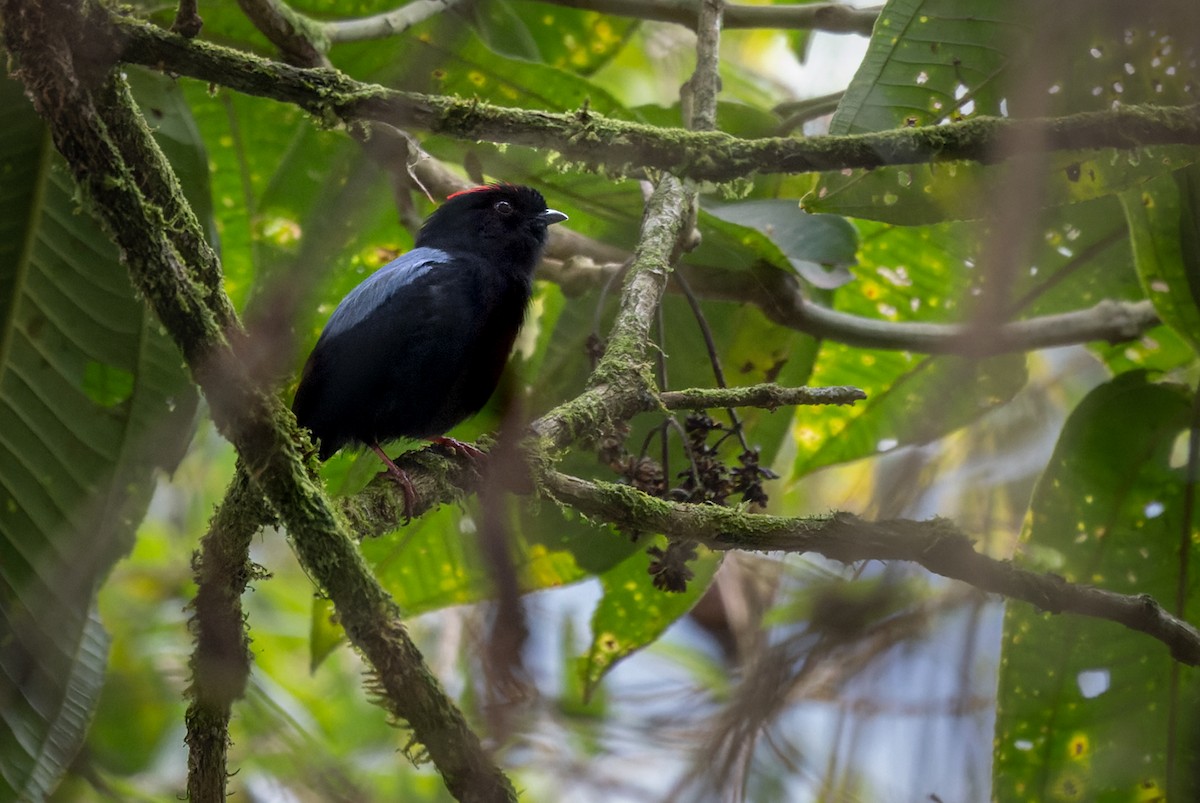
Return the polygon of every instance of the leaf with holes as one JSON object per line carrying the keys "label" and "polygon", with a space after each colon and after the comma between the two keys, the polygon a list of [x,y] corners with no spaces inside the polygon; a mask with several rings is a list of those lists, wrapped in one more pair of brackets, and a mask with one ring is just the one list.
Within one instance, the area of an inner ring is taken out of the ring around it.
{"label": "leaf with holes", "polygon": [[1145,291],[1162,320],[1200,352],[1200,170],[1192,167],[1161,178],[1139,189],[1121,195],[1132,238],[1135,263]]}
{"label": "leaf with holes", "polygon": [[[823,176],[815,190],[803,199],[802,206],[808,212],[838,214],[905,225],[921,225],[945,221],[982,219],[996,215],[996,187],[1003,185],[1011,171],[1027,169],[1022,165],[980,165],[964,161],[849,171]],[[1183,146],[1143,148],[1132,152],[1112,149],[1082,152],[1067,151],[1048,155],[1041,169],[1045,175],[1039,206],[1047,208],[1083,202],[1126,191],[1196,161],[1196,149]]]}
{"label": "leaf with holes", "polygon": [[[721,560],[722,555],[698,546],[698,557],[687,564],[694,573],[685,591],[677,593],[661,591],[653,585],[648,569],[651,558],[642,549],[600,576],[604,594],[592,616],[592,643],[586,656],[580,659],[580,670],[586,694],[590,694],[606,673],[618,663],[659,638],[667,628],[690,610],[709,586]],[[653,539],[653,545],[664,549],[668,541],[660,536]],[[643,541],[642,548],[651,545]]]}
{"label": "leaf with holes", "polygon": [[[1192,714],[1200,703],[1200,672],[1174,663],[1162,644],[1113,622],[1072,615],[1049,616],[1024,603],[1008,603],[998,692],[993,793],[997,801],[1052,800],[1196,800],[1197,732]],[[1148,383],[1143,372],[1131,372],[1097,388],[1078,405],[1064,429],[1048,467],[1036,487],[1018,559],[1026,568],[1054,572],[1068,580],[1127,594],[1148,594],[1173,608],[1184,560],[1197,561],[1196,522],[1187,520],[1185,457],[1180,449],[1191,418],[1192,395],[1182,387]],[[1184,594],[1193,611],[1200,598],[1200,584],[1194,571]],[[1180,672],[1177,693],[1172,688],[1172,672]],[[1178,776],[1169,780],[1166,768],[1174,765]]]}
{"label": "leaf with holes", "polygon": [[876,455],[902,446],[926,444],[972,422],[990,410],[1008,402],[1026,384],[1025,355],[1013,354],[978,360],[947,356],[930,356],[918,359],[909,353],[870,351],[825,343],[813,375],[814,385],[851,385],[865,390],[868,399],[851,407],[823,408],[799,412],[793,431],[798,450],[794,470],[798,477],[825,466]]}
{"label": "leaf with holes", "polygon": [[[1100,110],[1128,103],[1191,103],[1200,78],[1194,38],[1186,34],[1196,23],[1197,11],[1172,7],[1179,4],[1067,4],[1058,23],[1030,29],[1031,5],[1001,0],[910,0],[890,3],[881,14],[868,53],[831,123],[831,133],[847,134],[944,123],[979,116],[1048,116]],[[1023,191],[1023,202],[1048,207],[1081,202],[1122,191],[1195,161],[1194,148],[1156,147],[1129,152],[1116,150],[1053,153],[1038,162],[983,166],[968,161],[825,173],[805,202],[805,209],[911,225],[994,216],[998,188],[1012,172],[1034,169],[1045,178],[1041,185]]]}

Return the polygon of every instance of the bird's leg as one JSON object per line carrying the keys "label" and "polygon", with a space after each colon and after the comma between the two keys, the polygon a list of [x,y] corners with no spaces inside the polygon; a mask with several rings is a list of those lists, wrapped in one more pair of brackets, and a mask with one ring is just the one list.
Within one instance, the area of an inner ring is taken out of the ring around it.
{"label": "bird's leg", "polygon": [[442,447],[453,453],[459,454],[475,463],[482,461],[486,457],[486,453],[471,444],[465,443],[456,439],[444,436],[439,436],[427,439],[432,443]]}
{"label": "bird's leg", "polygon": [[405,501],[405,520],[410,520],[417,501],[417,495],[408,474],[394,463],[377,443],[372,443],[371,448],[387,466],[387,474],[401,486]]}

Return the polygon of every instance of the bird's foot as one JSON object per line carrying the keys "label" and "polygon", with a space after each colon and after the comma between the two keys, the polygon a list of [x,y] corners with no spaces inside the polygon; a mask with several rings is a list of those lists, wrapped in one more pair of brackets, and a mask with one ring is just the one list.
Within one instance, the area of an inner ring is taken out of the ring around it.
{"label": "bird's foot", "polygon": [[411,520],[412,513],[417,503],[417,495],[408,474],[391,460],[378,444],[372,444],[371,448],[381,459],[387,467],[386,471],[382,472],[394,480],[401,488],[405,502],[405,508],[404,512],[406,522]]}
{"label": "bird's foot", "polygon": [[431,443],[442,447],[451,453],[459,455],[468,459],[473,463],[478,463],[483,461],[486,457],[486,453],[473,445],[445,436],[439,436],[429,439]]}

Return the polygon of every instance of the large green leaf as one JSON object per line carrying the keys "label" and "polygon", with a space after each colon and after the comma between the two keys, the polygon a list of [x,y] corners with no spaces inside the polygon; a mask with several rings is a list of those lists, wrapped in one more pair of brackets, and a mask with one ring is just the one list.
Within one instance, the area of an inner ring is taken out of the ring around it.
{"label": "large green leaf", "polygon": [[[592,622],[592,641],[586,656],[580,659],[579,668],[586,700],[600,681],[617,663],[657,640],[669,626],[690,611],[710,585],[723,556],[699,546],[699,555],[687,565],[696,574],[688,581],[686,590],[676,593],[664,591],[654,587],[649,571],[650,557],[640,550],[600,576],[604,594],[593,613]],[[666,548],[666,539],[659,536],[652,543],[659,548]]]}
{"label": "large green leaf", "polygon": [[[949,122],[968,117],[1066,114],[1131,103],[1189,103],[1200,71],[1188,48],[1196,13],[1165,2],[1142,6],[1120,2],[1068,3],[1063,16],[1079,11],[1069,24],[1052,22],[1034,29],[1030,3],[1001,0],[894,0],[884,8],[865,58],[831,123],[831,133],[856,133]],[[957,162],[825,174],[804,204],[810,211],[839,213],[909,225],[986,217],[993,212],[994,192],[1014,167]],[[1138,149],[1056,153],[1045,157],[1042,186],[1028,196],[1043,207],[1071,204],[1117,193],[1194,161],[1194,148],[1159,147]]]}
{"label": "large green leaf", "polygon": [[800,476],[825,466],[880,454],[901,446],[928,443],[971,422],[992,409],[1009,401],[1026,382],[1025,356],[1017,353],[978,361],[957,357],[929,357],[919,360],[907,353],[858,350],[827,343],[823,348],[812,380],[818,385],[849,384],[867,392],[867,400],[848,408],[822,408],[800,412],[793,432],[797,446],[795,473]]}
{"label": "large green leaf", "polygon": [[[849,215],[907,225],[918,225],[949,220],[973,220],[987,217],[995,212],[995,198],[991,191],[1010,169],[1006,166],[983,166],[962,161],[928,166],[918,165],[853,172],[848,176],[825,176],[817,191],[803,201],[805,210]],[[1077,203],[1119,193],[1196,160],[1195,148],[1180,146],[1141,149],[1132,153],[1117,150],[1065,151],[1048,155],[1040,205],[1048,207]]]}
{"label": "large green leaf", "polygon": [[[1200,702],[1200,677],[1194,669],[1175,665],[1164,646],[1112,622],[1077,616],[1048,616],[1022,603],[1008,607],[1000,674],[995,746],[994,793],[997,801],[1056,800],[1197,800],[1195,761],[1198,746],[1194,715]],[[1093,391],[1075,410],[1035,491],[1019,561],[1027,567],[1051,571],[1072,582],[1084,583],[1127,594],[1148,594],[1172,606],[1181,576],[1181,558],[1194,564],[1185,598],[1194,612],[1200,588],[1194,566],[1198,557],[1195,521],[1188,521],[1186,464],[1177,447],[1191,420],[1192,394],[1177,386],[1149,384],[1142,372],[1130,372]],[[1168,780],[1166,770],[1172,759],[1178,776]],[[1172,688],[1172,671],[1179,671],[1178,694]],[[1180,556],[1181,537],[1189,546],[1187,555]]]}
{"label": "large green leaf", "polygon": [[827,289],[844,284],[850,275],[844,271],[827,271],[827,268],[841,268],[854,262],[858,243],[858,232],[850,222],[841,216],[805,214],[796,201],[788,199],[772,200],[753,200],[721,205],[706,203],[706,211],[723,220],[758,230],[778,246],[788,263],[807,281],[820,288]]}
{"label": "large green leaf", "polygon": [[876,23],[868,51],[831,121],[830,133],[843,134],[885,130],[906,125],[923,125],[971,113],[1000,116],[1006,91],[1002,82],[1006,71],[1029,33],[1032,20],[1028,3],[1009,0],[894,0],[886,4]]}
{"label": "large green leaf", "polygon": [[595,11],[549,6],[543,3],[494,0],[473,7],[473,16],[477,29],[490,48],[501,54],[527,59],[586,75],[605,64],[624,44],[629,34],[638,23],[633,19],[607,16]]}
{"label": "large green leaf", "polygon": [[[798,410],[792,434],[797,447],[794,469],[798,476],[829,465],[872,456],[902,445],[928,442],[948,433],[1012,398],[1025,382],[1024,359],[1021,354],[978,361],[952,357],[924,357],[914,352],[855,348],[832,341],[822,342],[811,379],[814,385],[851,385],[865,390],[868,399],[849,407],[825,407]],[[974,267],[980,235],[976,225],[959,223],[922,227],[896,227],[862,222],[859,226],[860,240],[854,281],[833,292],[833,308],[863,319],[902,322],[947,322],[962,319],[961,305],[976,278]]]}
{"label": "large green leaf", "polygon": [[[0,362],[0,611],[5,620],[0,645],[0,717],[0,798],[39,799],[52,790],[82,741],[103,676],[107,646],[103,630],[89,613],[96,590],[115,561],[130,549],[134,531],[148,504],[156,468],[173,466],[189,436],[196,399],[178,352],[133,291],[114,245],[80,201],[75,185],[17,83],[0,81],[0,103],[5,121],[0,138]],[[199,201],[205,198],[206,162],[177,89],[164,79],[136,74],[136,90],[149,119]],[[203,221],[211,217],[206,204],[197,210]]]}
{"label": "large green leaf", "polygon": [[1131,232],[1136,266],[1145,292],[1163,321],[1200,353],[1200,172],[1191,167],[1160,178],[1138,190],[1133,190],[1121,196]]}
{"label": "large green leaf", "polygon": [[[479,512],[464,517],[456,507],[445,506],[392,533],[362,542],[362,551],[377,576],[408,615],[449,606],[479,601],[492,597],[494,570],[480,546],[478,532]],[[514,498],[508,506],[506,533],[511,564],[522,592],[557,587],[576,582],[618,563],[636,549],[627,538],[612,532],[601,531],[581,520],[566,520],[550,505],[534,506]]]}
{"label": "large green leaf", "polygon": [[537,62],[506,58],[492,51],[470,31],[459,30],[445,38],[430,36],[419,37],[413,44],[414,70],[402,77],[404,88],[475,98],[511,107],[563,111],[587,108],[609,116],[624,119],[638,119],[617,98],[606,90],[570,70]]}

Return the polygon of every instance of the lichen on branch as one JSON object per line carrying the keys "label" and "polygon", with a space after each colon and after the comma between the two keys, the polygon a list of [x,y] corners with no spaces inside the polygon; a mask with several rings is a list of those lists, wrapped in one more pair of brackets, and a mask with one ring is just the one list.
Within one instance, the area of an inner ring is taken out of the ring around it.
{"label": "lichen on branch", "polygon": [[717,131],[686,131],[606,118],[593,112],[583,115],[500,107],[470,99],[399,91],[360,82],[331,69],[302,69],[205,42],[187,39],[132,19],[110,16],[108,35],[119,40],[123,60],[216,84],[249,94],[296,104],[325,122],[380,122],[403,128],[413,127],[466,140],[483,140],[557,150],[569,159],[614,170],[655,169],[698,180],[728,181],[756,173],[798,173],[962,160],[989,163],[1009,157],[1004,144],[1023,140],[1042,151],[1175,144],[1200,144],[1200,105],[1166,107],[1134,105],[1055,118],[1018,119],[979,117],[955,123],[855,135],[745,139]]}

